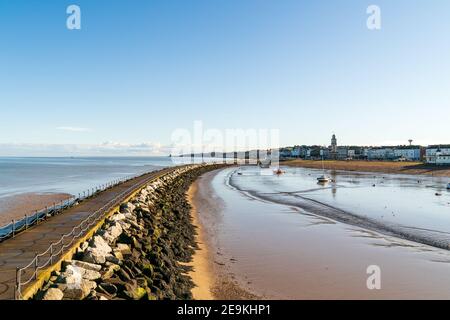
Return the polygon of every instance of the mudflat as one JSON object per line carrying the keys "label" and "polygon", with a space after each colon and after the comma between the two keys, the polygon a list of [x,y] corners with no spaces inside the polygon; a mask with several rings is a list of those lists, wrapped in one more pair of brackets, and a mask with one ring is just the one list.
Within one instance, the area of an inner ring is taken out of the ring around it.
{"label": "mudflat", "polygon": [[24,218],[24,216],[34,214],[36,210],[41,210],[47,207],[53,206],[54,204],[72,197],[70,194],[60,193],[25,193],[17,195],[0,198],[0,226],[10,223],[13,219],[18,220]]}
{"label": "mudflat", "polygon": [[281,164],[293,167],[311,168],[322,169],[322,165],[326,170],[342,170],[349,171],[372,172],[378,172],[389,173],[426,175],[446,177],[450,177],[450,166],[441,166],[429,165],[418,162],[400,162],[378,161],[361,161],[353,160],[349,161],[329,160],[322,161],[306,160],[290,160],[284,161]]}
{"label": "mudflat", "polygon": [[[448,251],[423,244],[387,235],[355,225],[349,225],[291,205],[273,202],[269,199],[262,199],[246,190],[241,191],[228,182],[236,170],[232,168],[209,173],[198,180],[193,198],[209,261],[203,259],[203,266],[209,268],[210,279],[196,283],[199,287],[206,286],[215,299],[267,298],[272,299],[449,299],[447,280],[450,276],[448,265],[450,258]],[[369,267],[378,266],[381,271],[381,290],[370,290],[367,285]],[[238,177],[251,183],[255,178],[247,169]],[[202,270],[194,265],[196,271]],[[205,297],[198,294],[198,299]]]}

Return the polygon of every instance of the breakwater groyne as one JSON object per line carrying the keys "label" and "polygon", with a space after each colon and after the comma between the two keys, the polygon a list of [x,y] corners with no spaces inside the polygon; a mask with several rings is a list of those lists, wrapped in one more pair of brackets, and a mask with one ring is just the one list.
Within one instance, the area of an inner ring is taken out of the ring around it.
{"label": "breakwater groyne", "polygon": [[61,300],[79,300],[146,299],[150,300],[163,299],[192,299],[191,289],[194,285],[186,273],[191,269],[185,263],[190,261],[196,247],[195,236],[196,232],[191,220],[190,206],[186,198],[186,193],[192,182],[205,172],[220,168],[225,165],[189,165],[174,169],[153,179],[123,202],[84,239],[75,246],[70,255],[62,257],[37,285],[21,293],[20,298],[26,299]]}

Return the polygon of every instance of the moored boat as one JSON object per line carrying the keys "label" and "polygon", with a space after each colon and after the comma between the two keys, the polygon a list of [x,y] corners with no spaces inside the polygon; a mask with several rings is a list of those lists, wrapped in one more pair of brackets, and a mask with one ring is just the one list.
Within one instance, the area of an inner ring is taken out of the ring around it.
{"label": "moored boat", "polygon": [[317,178],[317,179],[319,183],[327,183],[331,181],[331,177],[330,179],[329,177],[325,175],[322,175]]}
{"label": "moored boat", "polygon": [[259,166],[262,168],[270,168],[271,163],[271,159],[267,159],[267,158],[263,160],[262,159],[259,163]]}

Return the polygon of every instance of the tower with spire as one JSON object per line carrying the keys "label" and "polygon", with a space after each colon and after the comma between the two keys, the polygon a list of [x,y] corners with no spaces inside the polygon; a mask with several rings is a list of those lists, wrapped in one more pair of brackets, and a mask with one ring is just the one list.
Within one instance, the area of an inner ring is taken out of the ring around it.
{"label": "tower with spire", "polygon": [[331,141],[330,154],[330,158],[336,160],[337,158],[337,139],[335,134],[333,134],[332,137]]}

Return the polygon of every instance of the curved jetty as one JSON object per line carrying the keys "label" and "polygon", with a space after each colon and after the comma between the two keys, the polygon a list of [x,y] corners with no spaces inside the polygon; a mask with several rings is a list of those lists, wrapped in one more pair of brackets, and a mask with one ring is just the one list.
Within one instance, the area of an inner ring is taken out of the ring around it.
{"label": "curved jetty", "polygon": [[40,284],[38,288],[31,291],[22,293],[22,298],[29,298],[47,300],[105,300],[120,299],[145,300],[168,299],[192,299],[193,281],[185,274],[191,269],[183,263],[190,261],[196,247],[195,238],[195,229],[191,221],[190,206],[186,198],[186,192],[192,182],[203,173],[222,167],[224,165],[192,165],[177,168],[153,180],[114,211],[89,237],[77,245],[71,257],[64,257]]}

